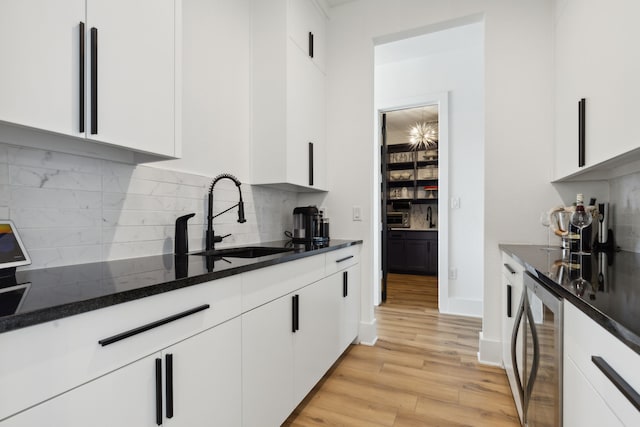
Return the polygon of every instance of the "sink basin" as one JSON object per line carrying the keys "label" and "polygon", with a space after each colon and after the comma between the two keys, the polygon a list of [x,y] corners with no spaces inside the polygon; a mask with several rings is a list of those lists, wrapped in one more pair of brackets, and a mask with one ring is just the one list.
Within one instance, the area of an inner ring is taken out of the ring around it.
{"label": "sink basin", "polygon": [[292,248],[262,247],[255,246],[251,247],[246,247],[222,249],[211,251],[206,251],[190,254],[192,255],[211,256],[211,255],[215,256],[233,258],[233,257],[240,258],[254,258],[271,255],[292,251],[294,249]]}

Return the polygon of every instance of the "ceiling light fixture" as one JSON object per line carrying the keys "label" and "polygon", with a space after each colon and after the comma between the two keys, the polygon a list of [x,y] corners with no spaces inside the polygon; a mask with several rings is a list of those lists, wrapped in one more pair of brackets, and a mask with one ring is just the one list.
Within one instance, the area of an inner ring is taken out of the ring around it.
{"label": "ceiling light fixture", "polygon": [[436,148],[438,139],[438,130],[437,123],[423,123],[417,123],[410,128],[409,134],[410,138],[409,138],[414,150],[432,148]]}

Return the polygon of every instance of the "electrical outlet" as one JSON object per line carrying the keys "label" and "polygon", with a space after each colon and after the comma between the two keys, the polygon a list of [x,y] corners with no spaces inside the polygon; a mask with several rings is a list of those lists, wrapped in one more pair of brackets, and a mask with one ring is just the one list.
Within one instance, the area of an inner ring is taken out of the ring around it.
{"label": "electrical outlet", "polygon": [[352,217],[353,221],[362,221],[362,208],[359,206],[353,206],[352,211]]}
{"label": "electrical outlet", "polygon": [[449,271],[449,279],[452,280],[456,280],[457,278],[457,269],[455,268],[451,268]]}

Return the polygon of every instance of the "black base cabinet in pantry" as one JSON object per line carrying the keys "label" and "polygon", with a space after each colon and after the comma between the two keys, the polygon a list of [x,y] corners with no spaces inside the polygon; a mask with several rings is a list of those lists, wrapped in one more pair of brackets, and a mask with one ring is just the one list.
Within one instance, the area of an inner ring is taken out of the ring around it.
{"label": "black base cabinet in pantry", "polygon": [[438,271],[438,231],[390,230],[388,233],[388,266],[389,272],[398,273],[437,275]]}

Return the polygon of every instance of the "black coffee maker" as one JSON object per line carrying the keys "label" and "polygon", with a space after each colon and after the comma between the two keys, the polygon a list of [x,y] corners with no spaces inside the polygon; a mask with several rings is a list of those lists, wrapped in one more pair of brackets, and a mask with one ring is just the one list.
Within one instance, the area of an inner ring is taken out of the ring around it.
{"label": "black coffee maker", "polygon": [[306,246],[326,246],[329,241],[329,224],[328,219],[324,218],[322,212],[320,212],[316,206],[308,206],[304,207],[296,207],[293,212],[293,244],[302,244]]}

